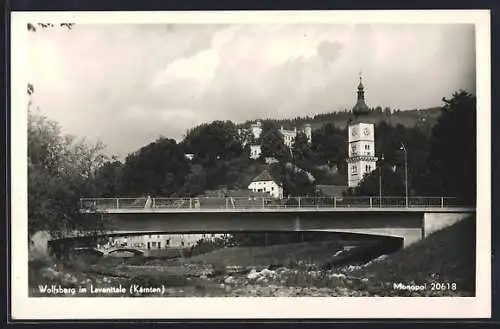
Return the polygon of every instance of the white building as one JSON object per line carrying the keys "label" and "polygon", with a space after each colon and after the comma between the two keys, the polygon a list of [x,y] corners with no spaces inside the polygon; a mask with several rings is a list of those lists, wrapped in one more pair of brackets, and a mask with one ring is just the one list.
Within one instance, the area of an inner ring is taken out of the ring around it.
{"label": "white building", "polygon": [[107,248],[114,247],[130,247],[144,250],[163,249],[185,247],[189,247],[195,245],[200,239],[209,239],[223,236],[223,234],[146,234],[142,235],[134,235],[112,238],[110,237],[108,242],[103,247]]}
{"label": "white building", "polygon": [[364,176],[376,169],[377,158],[375,155],[375,133],[374,124],[368,123],[363,123],[360,116],[369,112],[368,106],[366,104],[364,98],[364,88],[360,77],[360,82],[358,86],[358,100],[352,111],[356,117],[349,126],[348,131],[348,157],[347,161],[348,165],[348,187],[355,187],[360,183]]}
{"label": "white building", "polygon": [[260,174],[253,179],[249,185],[248,189],[254,192],[262,192],[269,193],[269,195],[275,198],[283,198],[283,189],[280,184],[278,184],[270,174],[265,170]]}
{"label": "white building", "polygon": [[284,144],[288,146],[290,148],[292,148],[296,137],[298,132],[303,132],[306,136],[308,140],[308,143],[311,143],[312,139],[312,130],[311,125],[307,124],[305,124],[302,130],[298,131],[296,127],[294,130],[284,130],[282,125],[279,131],[282,135],[284,139]]}
{"label": "white building", "polygon": [[[254,159],[258,159],[262,154],[261,145],[257,142],[261,136],[262,132],[262,123],[259,119],[257,122],[251,125],[250,129],[245,130],[243,129],[239,129],[238,132],[241,136],[245,132],[249,132],[252,137],[250,148],[250,158]],[[305,124],[302,130],[298,130],[295,127],[294,130],[284,130],[282,125],[279,131],[282,135],[284,139],[284,144],[291,148],[292,148],[297,134],[299,132],[303,132],[307,137],[309,144],[312,140],[312,130],[311,125]],[[250,141],[243,139],[243,147]]]}
{"label": "white building", "polygon": [[261,147],[260,145],[251,145],[250,148],[250,158],[254,159],[258,159],[261,155],[262,152]]}

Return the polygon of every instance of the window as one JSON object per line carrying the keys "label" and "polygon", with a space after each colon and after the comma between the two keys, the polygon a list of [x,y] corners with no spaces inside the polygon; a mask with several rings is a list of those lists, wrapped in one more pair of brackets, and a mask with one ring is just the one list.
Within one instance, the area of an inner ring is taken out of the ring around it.
{"label": "window", "polygon": [[356,173],[357,171],[357,166],[355,165],[353,165],[351,169],[352,174],[353,173]]}
{"label": "window", "polygon": [[365,150],[369,150],[370,149],[370,145],[365,145]]}

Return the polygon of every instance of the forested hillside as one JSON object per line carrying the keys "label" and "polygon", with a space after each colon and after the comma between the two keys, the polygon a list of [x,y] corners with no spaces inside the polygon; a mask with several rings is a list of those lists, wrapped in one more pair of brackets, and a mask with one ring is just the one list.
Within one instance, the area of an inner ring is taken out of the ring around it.
{"label": "forested hillside", "polygon": [[[391,125],[402,125],[408,129],[416,125],[423,127],[432,127],[436,122],[441,113],[440,107],[436,107],[423,109],[399,110],[401,109],[392,110],[388,107],[385,108],[378,107],[370,109],[370,114],[365,116],[365,121],[376,124],[383,121]],[[313,130],[319,129],[326,124],[332,124],[338,128],[345,128],[351,115],[351,111],[347,110],[319,114],[312,116],[298,117],[290,119],[268,119],[262,120],[286,129],[292,129],[295,127],[299,128],[305,124],[311,124]],[[248,126],[251,122],[247,121],[238,125],[239,128]]]}
{"label": "forested hillside", "polygon": [[[255,160],[249,159],[249,145],[243,146],[243,137],[237,133],[240,126],[230,121],[216,121],[191,128],[182,141],[161,137],[127,156],[123,162],[103,154],[101,145],[92,146],[64,135],[56,122],[50,121],[36,112],[30,112],[28,138],[29,166],[29,215],[30,231],[41,229],[53,229],[57,227],[74,228],[82,224],[77,210],[79,197],[139,197],[148,194],[158,197],[180,197],[201,195],[206,191],[220,188],[235,189],[246,189],[251,179],[266,168],[283,187],[285,196],[317,195],[316,184],[346,185],[347,121],[350,113],[340,112],[281,121],[263,120],[263,132],[258,143],[262,145],[263,157]],[[444,100],[441,108],[416,111],[391,111],[378,108],[371,111],[363,120],[375,122],[376,156],[384,155],[384,161],[380,163],[384,194],[393,196],[404,195],[403,155],[400,149],[401,142],[405,144],[408,151],[409,194],[421,196],[431,195],[460,197],[469,203],[475,203],[476,187],[476,97],[461,90]],[[308,143],[305,135],[299,133],[291,150],[286,146],[278,129],[282,124],[286,128],[299,127],[303,123],[313,124],[312,143]],[[364,178],[359,187],[349,193],[355,195],[378,195],[378,169]],[[265,157],[274,157],[278,161],[270,165],[265,163]],[[188,153],[193,155],[192,159],[185,157]]]}

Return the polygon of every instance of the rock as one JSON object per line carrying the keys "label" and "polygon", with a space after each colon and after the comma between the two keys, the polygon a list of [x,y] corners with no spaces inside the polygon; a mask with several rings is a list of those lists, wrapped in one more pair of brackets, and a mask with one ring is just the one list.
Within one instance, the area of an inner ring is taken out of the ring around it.
{"label": "rock", "polygon": [[51,279],[56,278],[60,276],[60,272],[59,272],[54,269],[50,267],[49,268],[43,269],[41,274],[43,275],[41,276],[47,279]]}
{"label": "rock", "polygon": [[254,269],[252,269],[250,273],[247,276],[248,279],[253,280],[257,279],[259,276],[259,272],[258,272]]}
{"label": "rock", "polygon": [[30,237],[30,241],[28,251],[28,255],[30,260],[41,259],[45,258],[49,256],[48,242],[52,237],[48,231],[38,231]]}
{"label": "rock", "polygon": [[224,281],[225,284],[231,284],[235,283],[235,279],[231,276],[227,277]]}

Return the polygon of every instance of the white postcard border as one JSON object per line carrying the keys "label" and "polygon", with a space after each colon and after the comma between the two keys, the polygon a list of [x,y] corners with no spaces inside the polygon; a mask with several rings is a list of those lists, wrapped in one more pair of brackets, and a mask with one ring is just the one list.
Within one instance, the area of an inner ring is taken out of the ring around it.
{"label": "white postcard border", "polygon": [[[13,319],[74,319],[149,318],[153,319],[212,318],[420,318],[486,318],[491,316],[491,171],[490,114],[491,108],[490,15],[488,10],[423,10],[399,11],[344,11],[234,12],[13,12],[11,16],[11,168],[11,253],[11,297],[12,315]],[[478,108],[477,163],[478,200],[477,204],[476,297],[440,298],[391,297],[279,298],[139,298],[29,298],[27,280],[28,269],[27,220],[27,93],[28,73],[26,68],[28,48],[27,22],[74,22],[80,24],[181,23],[231,23],[266,24],[325,23],[344,24],[348,23],[387,24],[444,24],[473,23],[476,28],[476,54],[477,104]]]}

